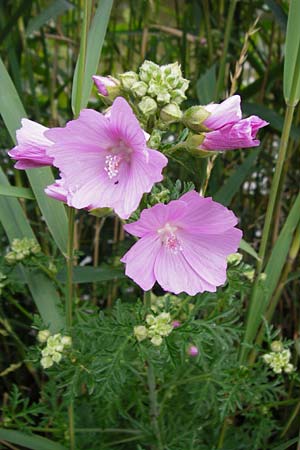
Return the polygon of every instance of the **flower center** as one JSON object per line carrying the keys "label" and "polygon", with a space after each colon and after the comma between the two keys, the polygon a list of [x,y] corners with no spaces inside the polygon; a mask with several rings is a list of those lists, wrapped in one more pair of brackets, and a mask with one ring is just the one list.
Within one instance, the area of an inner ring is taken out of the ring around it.
{"label": "flower center", "polygon": [[131,153],[132,153],[132,149],[125,144],[121,139],[116,145],[107,149],[109,153],[105,158],[105,164],[104,169],[107,173],[110,179],[114,178],[118,175],[120,168],[121,163],[124,161],[129,162]]}
{"label": "flower center", "polygon": [[182,249],[181,244],[179,240],[176,235],[177,226],[173,226],[168,223],[166,223],[164,227],[158,229],[157,231],[160,236],[161,240],[163,244],[170,252],[174,254],[178,254]]}

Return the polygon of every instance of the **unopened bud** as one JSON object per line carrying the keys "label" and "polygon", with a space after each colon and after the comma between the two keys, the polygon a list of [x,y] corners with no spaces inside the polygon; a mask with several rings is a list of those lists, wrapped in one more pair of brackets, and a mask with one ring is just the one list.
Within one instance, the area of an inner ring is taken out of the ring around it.
{"label": "unopened bud", "polygon": [[132,71],[128,71],[118,76],[120,78],[122,87],[126,90],[131,90],[132,87],[138,80],[139,79],[137,73],[136,73]]}
{"label": "unopened bud", "polygon": [[150,97],[146,96],[138,103],[138,107],[141,112],[146,116],[149,116],[155,114],[157,110],[157,105],[155,101]]}
{"label": "unopened bud", "polygon": [[70,347],[72,344],[72,338],[69,336],[62,336],[61,341],[62,345],[65,346]]}
{"label": "unopened bud", "polygon": [[277,340],[275,341],[273,341],[270,346],[272,351],[275,352],[281,352],[283,349],[283,345],[281,341]]}
{"label": "unopened bud", "polygon": [[160,114],[160,119],[165,122],[167,123],[171,123],[180,121],[182,117],[182,112],[178,104],[174,103],[169,103],[161,109]]}
{"label": "unopened bud", "polygon": [[162,337],[160,335],[156,335],[151,338],[151,343],[156,346],[160,346],[162,342]]}
{"label": "unopened bud", "polygon": [[139,342],[142,341],[148,337],[148,331],[146,327],[142,325],[138,326],[135,326],[134,329],[134,334],[136,338]]}
{"label": "unopened bud", "polygon": [[198,348],[196,346],[192,345],[188,348],[188,352],[189,356],[194,357],[198,356],[199,352]]}
{"label": "unopened bud", "polygon": [[174,329],[180,327],[181,326],[181,322],[177,320],[176,320],[172,322],[172,326]]}
{"label": "unopened bud", "polygon": [[135,96],[140,97],[144,97],[147,92],[148,87],[146,83],[142,81],[137,81],[132,85],[131,90]]}
{"label": "unopened bud", "polygon": [[192,106],[186,110],[183,116],[183,123],[189,128],[195,131],[199,132],[204,131],[208,131],[208,128],[201,124],[210,116],[210,114],[206,109],[201,106]]}
{"label": "unopened bud", "polygon": [[151,61],[145,60],[143,64],[141,66],[139,70],[139,75],[141,80],[147,83],[153,78],[160,72],[160,67],[156,64]]}
{"label": "unopened bud", "polygon": [[5,259],[8,264],[12,264],[16,263],[16,257],[14,252],[10,252],[5,255]]}
{"label": "unopened bud", "polygon": [[50,335],[50,331],[46,329],[44,330],[40,330],[37,335],[37,340],[41,343],[45,343],[49,337]]}
{"label": "unopened bud", "polygon": [[241,262],[243,257],[242,254],[238,253],[232,253],[234,254],[230,254],[227,258],[227,261],[228,263],[233,265],[237,265]]}
{"label": "unopened bud", "polygon": [[44,369],[50,368],[53,364],[53,361],[51,357],[50,356],[46,356],[41,359],[41,364]]}

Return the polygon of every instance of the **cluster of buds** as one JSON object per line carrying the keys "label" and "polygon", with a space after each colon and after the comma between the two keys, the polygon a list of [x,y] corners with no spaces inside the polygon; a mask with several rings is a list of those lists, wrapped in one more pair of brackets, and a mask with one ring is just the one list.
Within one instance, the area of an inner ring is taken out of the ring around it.
{"label": "cluster of buds", "polygon": [[11,247],[11,251],[6,254],[5,258],[8,264],[15,264],[25,259],[33,256],[40,253],[41,249],[39,245],[34,238],[26,238],[20,239],[13,239]]}
{"label": "cluster of buds", "polygon": [[2,292],[3,288],[4,288],[6,283],[5,282],[5,281],[7,277],[1,272],[0,273],[0,295]]}
{"label": "cluster of buds", "polygon": [[271,352],[263,355],[263,359],[265,363],[269,365],[272,370],[277,374],[284,372],[286,373],[290,373],[294,371],[294,366],[290,363],[291,353],[289,349],[285,349],[281,341],[273,341],[271,344]]}
{"label": "cluster of buds", "polygon": [[40,343],[46,343],[46,347],[41,351],[42,356],[41,360],[41,364],[44,369],[50,368],[54,363],[59,363],[63,356],[63,352],[72,345],[72,340],[70,336],[64,336],[59,333],[51,335],[49,330],[41,330],[38,334],[37,338]]}
{"label": "cluster of buds", "polygon": [[157,316],[150,314],[146,315],[146,320],[147,326],[141,325],[134,327],[134,334],[139,343],[147,338],[150,339],[151,343],[156,346],[160,346],[163,341],[163,338],[169,335],[172,331],[174,327],[172,326],[170,313],[163,312]]}

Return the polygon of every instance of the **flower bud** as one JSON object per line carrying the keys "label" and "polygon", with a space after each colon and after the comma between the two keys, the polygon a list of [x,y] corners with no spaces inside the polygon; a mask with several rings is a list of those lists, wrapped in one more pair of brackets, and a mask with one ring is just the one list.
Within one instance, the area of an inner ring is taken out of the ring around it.
{"label": "flower bud", "polygon": [[131,90],[135,96],[140,97],[144,97],[147,92],[148,87],[146,83],[142,81],[137,81],[132,85]]}
{"label": "flower bud", "polygon": [[140,342],[147,338],[148,336],[148,331],[146,327],[142,325],[138,326],[135,326],[134,329],[134,334],[137,340]]}
{"label": "flower bud", "polygon": [[46,356],[41,359],[41,364],[44,369],[50,368],[53,364],[53,361],[51,357],[50,356]]}
{"label": "flower bud", "polygon": [[161,141],[161,134],[162,134],[160,130],[154,129],[147,143],[147,146],[153,149],[157,149],[160,145]]}
{"label": "flower bud", "polygon": [[275,341],[273,341],[270,346],[272,351],[275,352],[281,352],[283,349],[283,345],[281,341],[277,340]]}
{"label": "flower bud", "polygon": [[194,357],[198,356],[199,352],[198,348],[194,345],[192,345],[188,348],[188,352],[189,356]]}
{"label": "flower bud", "polygon": [[65,346],[70,347],[72,344],[72,338],[69,336],[62,336],[61,341],[62,345]]}
{"label": "flower bud", "polygon": [[160,114],[160,119],[165,122],[169,124],[171,123],[180,121],[182,117],[182,113],[180,108],[179,107],[176,103],[169,103],[161,109]]}
{"label": "flower bud", "polygon": [[174,89],[176,90],[172,90],[171,95],[171,101],[178,104],[182,103],[182,101],[186,100],[187,97],[185,96],[183,91],[179,89]]}
{"label": "flower bud", "polygon": [[156,346],[160,346],[162,342],[162,337],[160,335],[156,335],[152,337],[151,342],[152,344]]}
{"label": "flower bud", "polygon": [[43,330],[40,330],[37,335],[37,340],[41,343],[45,343],[49,337],[50,335],[50,331],[47,329]]}
{"label": "flower bud", "polygon": [[156,96],[158,102],[164,104],[168,104],[170,102],[171,96],[169,92],[165,89],[161,88],[157,94],[157,98]]}
{"label": "flower bud", "polygon": [[177,320],[176,320],[172,322],[172,326],[174,329],[180,327],[181,326],[181,322]]}
{"label": "flower bud", "polygon": [[230,254],[227,258],[227,261],[228,263],[236,266],[237,265],[241,262],[243,257],[242,254],[238,253],[232,253],[234,254]]}
{"label": "flower bud", "polygon": [[201,124],[210,116],[210,114],[206,109],[201,106],[193,106],[189,108],[188,108],[183,115],[183,119],[182,120],[185,126],[195,131],[199,132],[204,131],[208,131],[208,128]]}
{"label": "flower bud", "polygon": [[119,85],[119,81],[110,76],[106,77],[100,76],[96,76],[96,75],[92,77],[100,95],[107,97],[112,101],[113,99],[119,95],[120,90]]}
{"label": "flower bud", "polygon": [[132,71],[128,71],[118,76],[120,78],[122,87],[126,90],[131,90],[132,86],[137,82],[139,78],[137,74],[138,73],[136,73]]}
{"label": "flower bud", "polygon": [[151,61],[145,60],[143,64],[140,67],[139,71],[139,75],[141,80],[147,83],[157,75],[158,75],[160,71],[160,67],[156,64]]}
{"label": "flower bud", "polygon": [[284,372],[287,373],[291,373],[295,370],[295,366],[294,368],[293,364],[290,363],[286,365],[284,369]]}
{"label": "flower bud", "polygon": [[150,97],[146,96],[138,103],[138,107],[141,112],[146,116],[149,116],[155,114],[157,109],[157,105],[155,101]]}
{"label": "flower bud", "polygon": [[5,255],[5,259],[8,264],[15,264],[16,262],[16,257],[14,252],[10,252]]}

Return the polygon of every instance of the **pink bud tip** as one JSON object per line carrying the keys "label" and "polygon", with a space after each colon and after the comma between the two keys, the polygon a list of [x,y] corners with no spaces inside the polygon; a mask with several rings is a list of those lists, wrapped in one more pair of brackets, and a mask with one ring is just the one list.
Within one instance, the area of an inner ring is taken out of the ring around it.
{"label": "pink bud tip", "polygon": [[189,356],[194,357],[196,357],[199,353],[199,351],[197,347],[193,345],[191,345],[188,350],[188,352]]}
{"label": "pink bud tip", "polygon": [[172,322],[172,324],[173,328],[177,328],[181,326],[181,322],[176,320]]}

